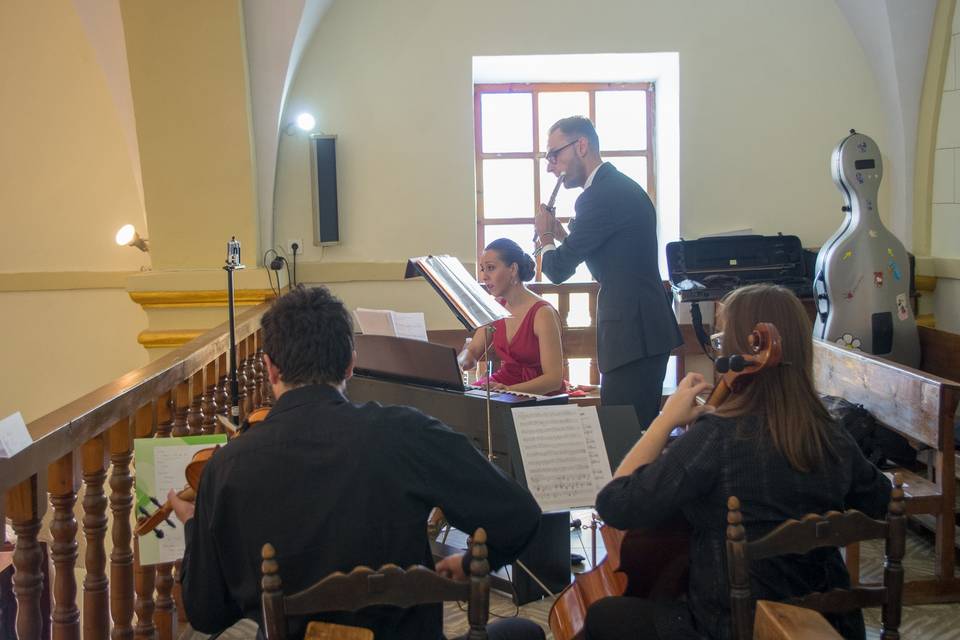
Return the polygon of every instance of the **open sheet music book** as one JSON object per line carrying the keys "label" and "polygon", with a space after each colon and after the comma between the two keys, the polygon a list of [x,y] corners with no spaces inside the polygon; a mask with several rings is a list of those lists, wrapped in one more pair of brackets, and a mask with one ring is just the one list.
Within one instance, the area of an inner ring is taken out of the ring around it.
{"label": "open sheet music book", "polygon": [[378,335],[407,338],[425,341],[428,340],[423,312],[399,312],[387,310],[356,308],[355,314],[362,333],[368,335]]}
{"label": "open sheet music book", "polygon": [[611,480],[612,475],[596,407],[583,407],[573,404],[562,405],[514,408],[512,412],[527,487],[544,512],[566,510],[594,506],[597,493]]}
{"label": "open sheet music book", "polygon": [[408,262],[405,278],[423,276],[439,294],[462,323],[471,331],[503,318],[510,317],[510,313],[480,286],[475,277],[468,273],[458,259],[447,255],[410,258]]}

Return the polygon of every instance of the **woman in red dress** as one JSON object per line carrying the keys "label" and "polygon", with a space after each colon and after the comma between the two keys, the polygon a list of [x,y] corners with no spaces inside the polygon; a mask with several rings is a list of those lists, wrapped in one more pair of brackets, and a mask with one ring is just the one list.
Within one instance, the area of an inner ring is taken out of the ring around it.
{"label": "woman in red dress", "polygon": [[[459,357],[461,367],[465,370],[474,367],[487,348],[493,346],[502,365],[491,377],[491,389],[538,394],[563,392],[561,329],[559,314],[547,301],[530,291],[524,283],[533,279],[535,272],[535,264],[532,257],[526,253],[512,240],[501,238],[489,243],[480,259],[480,279],[487,290],[503,304],[513,316],[496,322],[491,336],[481,327],[465,346]],[[484,384],[487,378],[481,378],[476,384]]]}

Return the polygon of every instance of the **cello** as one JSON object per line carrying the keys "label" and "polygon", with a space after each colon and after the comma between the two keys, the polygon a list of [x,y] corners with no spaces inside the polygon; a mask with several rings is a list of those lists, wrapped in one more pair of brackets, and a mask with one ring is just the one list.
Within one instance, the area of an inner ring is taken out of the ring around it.
{"label": "cello", "polygon": [[[689,526],[680,513],[656,528],[625,531],[601,524],[600,531],[608,556],[592,569],[578,575],[557,597],[549,612],[548,621],[555,640],[575,640],[582,637],[587,610],[593,603],[605,597],[627,595],[639,597],[675,598],[685,592],[689,559]],[[716,358],[716,369],[721,375],[705,403],[716,408],[722,405],[732,393],[736,393],[748,383],[751,376],[780,364],[782,356],[781,337],[772,323],[757,323],[748,339],[749,353]]]}

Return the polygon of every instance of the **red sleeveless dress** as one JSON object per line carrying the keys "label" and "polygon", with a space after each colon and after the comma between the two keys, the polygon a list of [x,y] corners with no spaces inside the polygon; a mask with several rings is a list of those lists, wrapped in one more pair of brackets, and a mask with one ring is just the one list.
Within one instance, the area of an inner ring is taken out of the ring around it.
{"label": "red sleeveless dress", "polygon": [[[537,301],[529,309],[513,337],[508,342],[505,320],[499,320],[494,323],[493,344],[502,366],[490,377],[494,381],[509,386],[525,382],[543,375],[540,357],[539,340],[534,332],[534,319],[539,308],[550,304],[544,301]],[[486,381],[486,376],[477,380],[475,384],[482,386]],[[559,389],[554,392],[563,391]]]}

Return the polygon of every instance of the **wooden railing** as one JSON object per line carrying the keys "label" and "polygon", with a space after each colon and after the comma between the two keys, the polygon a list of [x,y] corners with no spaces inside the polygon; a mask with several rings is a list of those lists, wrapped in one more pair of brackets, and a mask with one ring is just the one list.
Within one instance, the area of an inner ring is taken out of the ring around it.
{"label": "wooden railing", "polygon": [[[155,638],[172,640],[183,617],[175,585],[173,564],[140,567],[135,559],[136,547],[132,532],[134,496],[132,468],[133,438],[177,436],[216,432],[216,414],[226,414],[229,408],[229,385],[227,373],[228,327],[225,323],[145,367],[134,371],[27,425],[34,442],[9,459],[0,459],[0,496],[5,496],[5,505],[0,504],[0,522],[4,513],[11,521],[15,539],[13,589],[17,604],[16,633],[21,640],[39,640],[49,625],[54,639],[81,637],[81,605],[83,638]],[[259,327],[266,303],[239,315],[236,328],[242,416],[267,401],[269,394],[260,358]],[[52,610],[48,616],[41,608],[41,595],[47,587],[41,527],[48,505],[52,505],[49,556],[52,561]],[[81,477],[84,487],[82,529],[86,545],[80,606],[77,597],[78,524],[74,512]],[[109,532],[112,545],[107,573],[106,537]],[[0,530],[0,545],[9,546],[3,526]],[[10,625],[10,620],[0,620],[0,626]],[[104,490],[109,475],[109,496]],[[105,513],[109,504],[112,519]]]}

